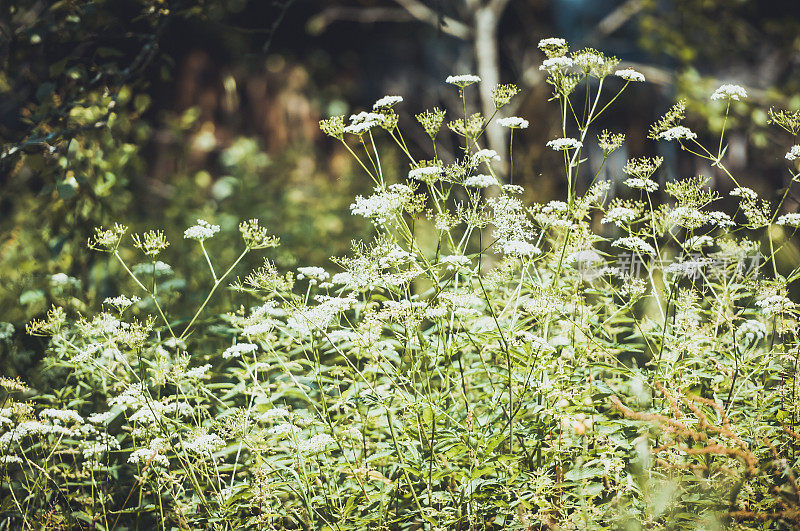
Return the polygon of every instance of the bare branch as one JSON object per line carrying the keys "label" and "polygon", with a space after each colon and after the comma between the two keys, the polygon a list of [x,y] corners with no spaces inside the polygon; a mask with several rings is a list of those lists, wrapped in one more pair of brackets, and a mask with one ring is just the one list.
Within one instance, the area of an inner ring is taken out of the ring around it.
{"label": "bare branch", "polygon": [[[394,0],[412,16],[418,20],[432,25],[436,27],[440,27],[440,19],[439,15],[419,0]],[[449,17],[441,17],[443,24],[441,27],[442,32],[457,38],[465,40],[470,39],[472,32],[471,28],[465,24]]]}
{"label": "bare branch", "polygon": [[309,20],[308,25],[315,32],[323,32],[329,25],[338,21],[348,21],[364,23],[389,22],[405,22],[417,20],[406,10],[402,8],[375,7],[373,8],[356,8],[336,6],[327,8],[315,15]]}

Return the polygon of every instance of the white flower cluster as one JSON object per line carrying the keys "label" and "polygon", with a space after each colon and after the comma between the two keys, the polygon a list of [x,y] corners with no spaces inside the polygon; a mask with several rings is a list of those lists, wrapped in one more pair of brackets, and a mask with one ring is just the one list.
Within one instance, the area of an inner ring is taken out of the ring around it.
{"label": "white flower cluster", "polygon": [[501,118],[496,121],[497,125],[514,129],[526,129],[529,125],[529,121],[520,117],[513,116],[511,117]]}
{"label": "white flower cluster", "polygon": [[648,192],[653,192],[657,190],[659,186],[658,183],[650,179],[635,177],[625,179],[624,183],[631,188],[636,189],[644,190]]}
{"label": "white flower cluster", "polygon": [[567,46],[567,41],[562,38],[550,37],[552,38],[545,38],[541,39],[538,43],[538,49],[555,48],[559,48]]}
{"label": "white flower cluster", "polygon": [[595,51],[585,51],[574,55],[573,60],[576,67],[587,73],[600,68],[605,64],[603,57]]}
{"label": "white flower cluster", "polygon": [[706,222],[712,225],[715,225],[721,228],[730,228],[735,226],[736,224],[730,217],[728,214],[720,211],[711,211],[706,213]]}
{"label": "white flower cluster", "polygon": [[137,296],[133,296],[129,298],[124,295],[120,295],[112,298],[107,298],[104,300],[104,304],[115,307],[120,311],[126,309],[132,305],[141,301],[141,299]]}
{"label": "white flower cluster", "polygon": [[731,190],[730,195],[735,196],[741,197],[744,201],[754,201],[758,198],[758,194],[750,188],[746,187],[738,187]]}
{"label": "white flower cluster", "polygon": [[528,242],[520,240],[508,240],[502,243],[501,247],[502,253],[517,256],[532,257],[541,254],[541,250],[534,245]]}
{"label": "white flower cluster", "polygon": [[44,420],[49,420],[54,424],[58,425],[71,424],[83,424],[84,418],[75,411],[71,410],[64,410],[49,408],[43,410],[39,413],[39,417]]}
{"label": "white flower cluster", "polygon": [[74,429],[69,428],[56,424],[49,424],[34,420],[21,422],[11,431],[9,431],[0,436],[0,447],[7,448],[12,442],[20,442],[26,437],[34,435],[44,435],[53,434],[65,436],[71,436],[75,433]]}
{"label": "white flower cluster", "polygon": [[638,217],[639,213],[637,210],[627,207],[621,206],[617,206],[608,210],[605,215],[601,220],[601,224],[613,223],[619,227],[622,227],[624,223],[629,223],[633,221]]}
{"label": "white flower cluster", "polygon": [[494,176],[483,174],[473,175],[468,177],[464,182],[464,187],[484,188],[495,185],[499,184],[497,180]]}
{"label": "white flower cluster", "polygon": [[249,353],[254,351],[258,349],[257,345],[250,343],[237,343],[228,348],[224,351],[222,355],[224,359],[229,359],[240,356],[243,353]]}
{"label": "white flower cluster", "polygon": [[714,92],[710,98],[711,100],[730,99],[738,101],[741,99],[747,98],[746,90],[741,86],[733,84],[723,84]]}
{"label": "white flower cluster", "polygon": [[582,142],[576,139],[570,138],[560,138],[549,141],[546,145],[556,151],[559,151],[571,149],[578,149],[583,146]]}
{"label": "white flower cluster", "polygon": [[400,212],[403,208],[413,197],[413,192],[411,188],[406,185],[400,184],[392,184],[387,189],[375,188],[375,194],[366,198],[360,195],[355,198],[355,202],[350,205],[351,215],[360,215],[369,219],[373,219],[375,223],[382,225],[386,223],[392,216]]}
{"label": "white flower cluster", "polygon": [[184,375],[187,379],[202,379],[206,377],[209,370],[210,370],[211,366],[210,364],[203,364],[205,365],[195,367],[190,369],[187,369]]}
{"label": "white flower cluster", "polygon": [[350,297],[333,297],[321,295],[316,295],[315,300],[320,303],[315,306],[311,306],[300,308],[287,319],[287,328],[293,331],[300,336],[311,336],[313,333],[326,330],[333,321],[336,316],[342,312],[352,308],[357,299]]}
{"label": "white flower cluster", "polygon": [[324,268],[315,266],[309,266],[305,267],[301,267],[297,268],[297,278],[301,280],[307,278],[313,283],[326,281],[330,276],[328,272]]}
{"label": "white flower cluster", "polygon": [[20,464],[22,463],[22,459],[17,456],[11,455],[3,455],[1,456],[0,457],[0,464],[3,464],[8,465],[13,463]]}
{"label": "white flower cluster", "polygon": [[144,464],[159,465],[165,468],[169,468],[169,459],[164,455],[151,448],[141,448],[143,449],[138,449],[132,452],[128,458],[128,463],[135,464],[139,463]]}
{"label": "white flower cluster", "polygon": [[87,460],[92,459],[97,460],[103,456],[108,450],[119,450],[120,446],[119,442],[115,437],[103,432],[97,432],[92,428],[94,439],[91,439],[81,442],[82,456]]}
{"label": "white flower cluster", "polygon": [[751,341],[765,337],[767,330],[764,324],[759,321],[750,319],[743,322],[736,330],[737,334]]}
{"label": "white flower cluster", "polygon": [[481,81],[481,78],[479,76],[470,74],[462,74],[460,75],[451,75],[447,77],[445,81],[446,83],[455,85],[463,88],[471,84],[476,83]]}
{"label": "white flower cluster", "polygon": [[140,263],[133,266],[131,271],[136,275],[148,275],[163,276],[172,274],[173,271],[170,265],[162,261],[157,261],[153,263]]}
{"label": "white flower cluster", "polygon": [[190,415],[193,411],[192,406],[186,402],[174,402],[166,403],[158,401],[150,401],[133,414],[128,420],[132,423],[140,423],[148,425],[155,425],[164,415],[173,415],[177,414],[184,417]]}
{"label": "white flower cluster", "polygon": [[795,145],[790,148],[790,150],[786,153],[785,158],[787,160],[793,161],[799,158],[800,158],[800,145]]}
{"label": "white flower cluster", "polygon": [[331,444],[335,441],[330,435],[323,433],[312,436],[312,437],[308,439],[299,441],[298,445],[298,449],[302,454],[311,455],[316,454],[324,451]]}
{"label": "white flower cluster", "polygon": [[688,128],[684,126],[675,126],[659,134],[659,137],[668,141],[686,139],[691,140],[697,138],[697,135]]}
{"label": "white flower cluster", "polygon": [[612,243],[612,246],[623,248],[638,252],[642,254],[646,254],[655,255],[656,253],[655,249],[649,243],[638,237],[633,236],[629,237],[625,237],[618,239]]}
{"label": "white flower cluster", "polygon": [[115,412],[110,411],[99,413],[95,413],[86,418],[91,424],[105,424],[115,416]]}
{"label": "white flower cluster", "polygon": [[776,223],[779,225],[783,225],[793,227],[795,228],[800,227],[800,213],[790,213],[782,215],[777,219]]}
{"label": "white flower cluster", "polygon": [[615,75],[627,81],[636,82],[645,82],[645,76],[639,72],[631,68],[627,68],[625,69],[615,71]]}
{"label": "white flower cluster", "polygon": [[373,108],[374,109],[390,108],[395,105],[403,101],[403,97],[394,95],[388,95],[381,98],[374,103]]}
{"label": "white flower cluster", "polygon": [[473,164],[477,166],[479,163],[492,160],[497,161],[501,161],[500,157],[495,150],[487,149],[482,149],[475,152],[472,156],[472,160]]}
{"label": "white flower cluster", "polygon": [[702,269],[710,264],[710,260],[705,257],[700,257],[671,263],[664,268],[664,274],[680,276],[690,278],[696,278],[702,271]]}
{"label": "white flower cluster", "polygon": [[56,287],[64,287],[75,286],[80,282],[75,278],[70,276],[64,273],[57,273],[49,276],[51,286]]}
{"label": "white flower cluster", "polygon": [[706,222],[707,218],[706,214],[698,209],[687,206],[678,206],[669,213],[667,219],[674,224],[686,228],[696,228],[701,226]]}
{"label": "white flower cluster", "polygon": [[386,117],[381,114],[361,111],[361,113],[350,115],[350,125],[344,127],[343,131],[348,133],[360,135],[368,131],[374,127],[379,126],[385,121]]}
{"label": "white flower cluster", "polygon": [[220,225],[213,225],[202,219],[197,219],[197,224],[188,228],[184,231],[184,239],[191,239],[202,240],[213,237],[216,233],[220,231]]}
{"label": "white flower cluster", "polygon": [[565,56],[559,56],[546,59],[543,62],[541,66],[540,64],[539,70],[544,71],[551,73],[560,71],[565,70],[574,66],[573,60]]}
{"label": "white flower cluster", "polygon": [[796,304],[783,295],[776,294],[758,300],[755,304],[760,307],[765,314],[770,317],[776,314],[789,311],[795,308]]}
{"label": "white flower cluster", "polygon": [[689,238],[685,241],[684,245],[687,249],[692,250],[699,250],[705,247],[710,246],[714,244],[714,240],[711,236],[705,235],[697,235]]}
{"label": "white flower cluster", "polygon": [[218,435],[213,433],[211,434],[202,434],[198,436],[191,441],[185,444],[185,448],[188,450],[196,453],[205,455],[210,454],[222,447],[227,443]]}
{"label": "white flower cluster", "polygon": [[430,182],[434,180],[443,173],[443,169],[438,166],[424,166],[411,169],[408,174],[408,178],[425,182]]}

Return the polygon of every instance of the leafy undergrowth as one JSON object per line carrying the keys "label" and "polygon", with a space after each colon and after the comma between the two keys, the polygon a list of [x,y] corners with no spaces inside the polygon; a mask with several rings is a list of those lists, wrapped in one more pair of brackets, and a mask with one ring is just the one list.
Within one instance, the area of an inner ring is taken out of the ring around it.
{"label": "leafy undergrowth", "polygon": [[[774,203],[739,185],[726,166],[725,132],[709,145],[682,123],[686,109],[679,102],[649,131],[649,137],[713,165],[722,177],[717,191],[702,177],[683,178],[660,171],[662,157],[631,158],[613,182],[597,178],[610,155],[623,146],[625,136],[598,129],[606,111],[641,74],[592,49],[569,52],[563,39],[541,41],[554,102],[562,109],[561,137],[547,143],[564,162],[565,199],[528,205],[513,180],[513,132],[530,126],[525,118],[501,116],[518,89],[504,84],[491,91],[498,112],[490,117],[465,113],[477,76],[448,77],[464,104],[451,122],[439,108],[416,115],[437,157],[419,161],[408,149],[394,110],[402,105],[401,96],[382,97],[371,111],[322,121],[322,131],[345,145],[375,185],[373,196],[356,198],[350,210],[375,225],[374,240],[353,243],[351,254],[333,260],[334,266],[281,271],[268,259],[255,271],[239,271],[244,257],[279,245],[255,219],[241,223],[239,240],[202,219],[184,232],[205,254],[196,274],[210,279],[206,303],[191,312],[180,304],[170,266],[158,259],[169,243],[158,229],[129,237],[123,225],[97,230],[88,247],[125,266],[130,292],[105,300],[102,311],[90,313],[65,305],[29,325],[27,333],[51,338],[43,371],[60,379],[60,387],[44,393],[7,377],[0,419],[0,491],[4,528],[193,529],[649,529],[796,528],[800,523],[800,500],[795,453],[800,445],[797,401],[798,309],[787,294],[800,269],[780,273],[775,257],[800,222],[800,214],[781,214],[785,197]],[[383,135],[411,163],[406,181],[388,183],[374,136]],[[232,264],[215,264],[204,243],[212,238],[241,242],[241,256]],[[740,86],[722,85],[708,103],[726,116],[747,94]],[[509,154],[499,154],[482,146],[489,123],[511,129]],[[226,315],[207,315],[206,304],[225,290],[238,301]],[[797,138],[800,114],[770,110],[772,122]],[[463,151],[451,157],[436,142],[444,134],[458,135]],[[785,153],[792,183],[796,178],[800,145]],[[590,171],[589,148],[601,155]]]}

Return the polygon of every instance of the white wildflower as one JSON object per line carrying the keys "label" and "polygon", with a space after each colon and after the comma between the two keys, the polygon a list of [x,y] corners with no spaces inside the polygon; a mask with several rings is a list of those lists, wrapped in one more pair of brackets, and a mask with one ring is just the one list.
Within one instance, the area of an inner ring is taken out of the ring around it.
{"label": "white wildflower", "polygon": [[629,178],[624,181],[626,185],[634,189],[639,189],[644,190],[648,192],[653,192],[657,190],[659,186],[658,183],[650,179],[647,179],[635,177],[636,178]]}
{"label": "white wildflower", "polygon": [[525,190],[523,186],[512,184],[503,184],[502,187],[503,191],[510,194],[522,194]]}
{"label": "white wildflower", "polygon": [[541,254],[541,250],[531,243],[519,240],[507,240],[502,245],[502,253],[507,254],[529,257],[535,256]]}
{"label": "white wildflower", "polygon": [[95,424],[105,424],[110,420],[115,417],[115,413],[112,411],[105,411],[107,412],[97,413],[91,414],[87,419],[90,423]]}
{"label": "white wildflower", "polygon": [[615,75],[627,81],[636,82],[644,82],[645,80],[644,75],[631,68],[627,68],[625,69],[616,71]]}
{"label": "white wildflower", "polygon": [[124,295],[120,295],[112,298],[107,298],[104,300],[104,304],[115,307],[120,311],[126,309],[132,305],[141,301],[141,299],[137,296],[133,296],[129,298]]}
{"label": "white wildflower", "polygon": [[413,197],[413,191],[406,185],[397,184],[391,186],[387,189],[375,188],[375,194],[366,198],[360,195],[355,198],[355,202],[350,205],[351,215],[360,215],[372,220],[379,225],[383,225],[394,215],[400,212],[404,207]]}
{"label": "white wildflower", "polygon": [[47,419],[56,424],[83,424],[84,420],[83,417],[73,410],[64,410],[48,408],[41,411],[39,415],[41,419]]}
{"label": "white wildflower", "polygon": [[257,350],[258,346],[254,344],[250,343],[237,343],[228,348],[223,352],[222,357],[226,359],[237,357],[243,353],[248,353]]}
{"label": "white wildflower", "polygon": [[800,213],[791,213],[782,215],[777,219],[776,223],[779,225],[789,226],[795,228],[800,227]]}
{"label": "white wildflower", "polygon": [[20,464],[22,463],[22,459],[17,456],[11,455],[4,455],[0,456],[0,463],[8,465],[13,463]]}
{"label": "white wildflower", "polygon": [[633,236],[631,237],[625,237],[618,239],[612,243],[613,246],[632,250],[644,254],[656,255],[655,249],[650,244],[638,237]]}
{"label": "white wildflower", "polygon": [[141,464],[148,464],[148,463],[162,466],[166,468],[169,467],[169,459],[155,450],[150,448],[142,448],[136,450],[131,453],[127,461],[132,464],[140,463]]}
{"label": "white wildflower", "polygon": [[298,446],[299,451],[304,454],[315,454],[323,451],[331,444],[335,442],[333,438],[330,435],[323,433],[312,436],[312,437],[308,439],[299,441]]}
{"label": "white wildflower", "polygon": [[712,100],[726,99],[727,98],[738,101],[742,98],[747,98],[746,90],[742,86],[731,84],[723,84],[714,92],[710,98]]}
{"label": "white wildflower", "polygon": [[697,277],[701,273],[702,269],[710,264],[710,259],[703,257],[699,257],[668,264],[663,270],[665,274],[688,277],[688,278],[693,279]]}
{"label": "white wildflower", "polygon": [[587,73],[593,70],[595,70],[603,66],[605,62],[602,56],[595,51],[585,51],[574,55],[573,60],[576,67]]}
{"label": "white wildflower", "polygon": [[746,187],[738,187],[731,190],[730,195],[740,197],[744,200],[749,201],[754,201],[758,198],[758,194],[750,188]]}
{"label": "white wildflower", "polygon": [[613,223],[621,228],[624,223],[629,223],[633,221],[638,217],[639,213],[637,210],[628,207],[620,206],[611,208],[607,211],[605,216],[601,219],[601,223],[605,224],[608,223]]}
{"label": "white wildflower", "polygon": [[297,268],[297,278],[301,280],[307,278],[312,281],[317,281],[322,282],[326,280],[330,277],[329,273],[322,267],[310,266],[305,267],[301,267]]}
{"label": "white wildflower", "polygon": [[374,103],[373,109],[390,108],[395,105],[403,101],[403,97],[394,95],[388,95],[381,98]]}
{"label": "white wildflower", "polygon": [[688,128],[684,126],[675,126],[659,134],[659,137],[668,141],[684,139],[696,139],[697,135]]}
{"label": "white wildflower", "polygon": [[760,307],[767,316],[789,311],[795,308],[796,304],[786,297],[782,295],[775,294],[758,300],[755,304]]}
{"label": "white wildflower", "polygon": [[785,159],[792,161],[796,160],[796,159],[800,158],[800,145],[795,145],[790,148],[790,150],[785,154]]}
{"label": "white wildflower", "polygon": [[351,115],[349,119],[350,119],[351,124],[359,124],[369,122],[376,122],[380,123],[385,120],[385,116],[381,114],[363,111],[359,113]]}
{"label": "white wildflower", "polygon": [[576,139],[570,138],[560,138],[549,141],[546,145],[556,151],[581,148],[583,146],[582,142]]}
{"label": "white wildflower", "polygon": [[201,379],[206,377],[208,371],[212,366],[209,364],[204,364],[204,365],[196,367],[186,370],[185,375],[186,379]]}
{"label": "white wildflower", "polygon": [[187,450],[200,454],[210,454],[227,444],[219,435],[211,433],[213,434],[202,434],[198,436],[193,440],[185,445]]}
{"label": "white wildflower", "polygon": [[422,166],[424,167],[414,168],[408,172],[408,178],[425,182],[429,182],[443,173],[443,169],[438,166]]}
{"label": "white wildflower", "polygon": [[513,116],[511,117],[501,118],[496,121],[497,125],[514,129],[526,129],[529,125],[529,121],[519,117]]}
{"label": "white wildflower", "polygon": [[165,276],[172,274],[173,271],[170,265],[162,261],[157,261],[153,263],[139,263],[133,266],[132,271],[136,276],[145,275]]}
{"label": "white wildflower", "polygon": [[202,219],[197,219],[197,224],[184,230],[184,239],[191,239],[202,240],[213,237],[216,233],[220,231],[220,225],[213,225]]}
{"label": "white wildflower", "polygon": [[449,84],[453,84],[463,88],[471,84],[476,83],[481,81],[480,77],[476,75],[466,74],[462,74],[460,75],[451,75],[447,77],[445,81]]}
{"label": "white wildflower", "polygon": [[464,187],[485,188],[494,185],[498,185],[498,181],[494,176],[482,174],[477,175],[473,175],[468,177],[464,182]]}
{"label": "white wildflower", "polygon": [[372,120],[356,123],[354,123],[344,127],[343,131],[347,133],[359,135],[364,133],[375,127],[379,126],[381,122]]}
{"label": "white wildflower", "polygon": [[699,250],[705,247],[710,246],[714,244],[714,239],[707,235],[697,235],[687,239],[684,245],[687,249],[692,250]]}
{"label": "white wildflower", "polygon": [[538,42],[538,49],[553,48],[558,48],[563,47],[567,45],[567,41],[562,38],[551,37],[542,39]]}
{"label": "white wildflower", "polygon": [[482,162],[492,160],[497,161],[501,161],[500,157],[495,150],[489,149],[482,149],[472,154],[472,159],[473,163],[477,165]]}
{"label": "white wildflower", "polygon": [[268,430],[269,435],[282,436],[288,435],[292,433],[297,433],[301,431],[298,427],[288,423],[285,423],[274,426]]}
{"label": "white wildflower", "polygon": [[729,215],[723,212],[719,211],[711,211],[707,213],[707,223],[717,226],[721,228],[728,228],[733,227],[736,225]]}
{"label": "white wildflower", "polygon": [[767,332],[765,325],[759,321],[755,320],[747,320],[737,327],[737,335],[739,335],[750,341],[763,338]]}
{"label": "white wildflower", "polygon": [[543,62],[541,66],[540,64],[539,70],[544,71],[551,73],[571,68],[574,64],[573,60],[569,58],[564,56],[554,57],[546,59]]}

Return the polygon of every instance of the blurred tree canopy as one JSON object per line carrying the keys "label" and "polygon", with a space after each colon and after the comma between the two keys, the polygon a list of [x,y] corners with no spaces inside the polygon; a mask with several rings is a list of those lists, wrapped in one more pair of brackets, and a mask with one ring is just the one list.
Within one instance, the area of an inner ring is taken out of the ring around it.
{"label": "blurred tree canopy", "polygon": [[[0,5],[0,213],[0,302],[6,310],[3,318],[20,327],[57,300],[78,309],[121,291],[109,279],[107,260],[85,250],[94,227],[121,221],[137,232],[164,226],[173,249],[183,247],[182,229],[205,216],[232,233],[240,219],[259,217],[286,243],[274,258],[281,265],[328,265],[328,256],[342,254],[368,228],[347,216],[351,197],[370,188],[340,149],[323,140],[316,127],[319,118],[351,112],[346,100],[366,108],[387,92],[404,95],[409,113],[451,104],[453,96],[440,88],[446,74],[473,71],[485,78],[487,91],[496,82],[516,82],[525,90],[513,112],[531,118],[532,126],[514,139],[523,148],[515,162],[525,184],[534,184],[538,199],[558,195],[560,183],[548,177],[558,161],[544,151],[544,143],[555,135],[555,108],[546,104],[549,90],[537,68],[542,59],[535,45],[543,37],[566,36],[574,47],[589,46],[617,55],[643,72],[661,91],[635,90],[629,107],[609,119],[629,126],[629,155],[653,149],[643,141],[647,127],[677,97],[688,97],[692,114],[704,113],[708,122],[698,129],[719,130],[719,113],[709,113],[708,96],[723,80],[745,84],[753,98],[736,106],[730,158],[763,191],[784,187],[778,152],[750,153],[746,145],[768,146],[767,107],[800,109],[797,72],[800,55],[800,7],[795,1],[714,0],[294,0],[7,0]],[[208,282],[191,274],[194,265],[174,261],[176,299],[186,284]],[[675,152],[664,153],[674,174],[713,173],[714,168],[683,168]],[[39,348],[24,338],[11,354],[21,360]],[[502,150],[505,140],[502,131],[493,130],[488,141]],[[423,132],[408,140],[423,152],[428,149]],[[236,250],[210,247],[224,263]],[[58,273],[70,276],[69,283],[52,280]],[[485,93],[474,109],[487,105]]]}

